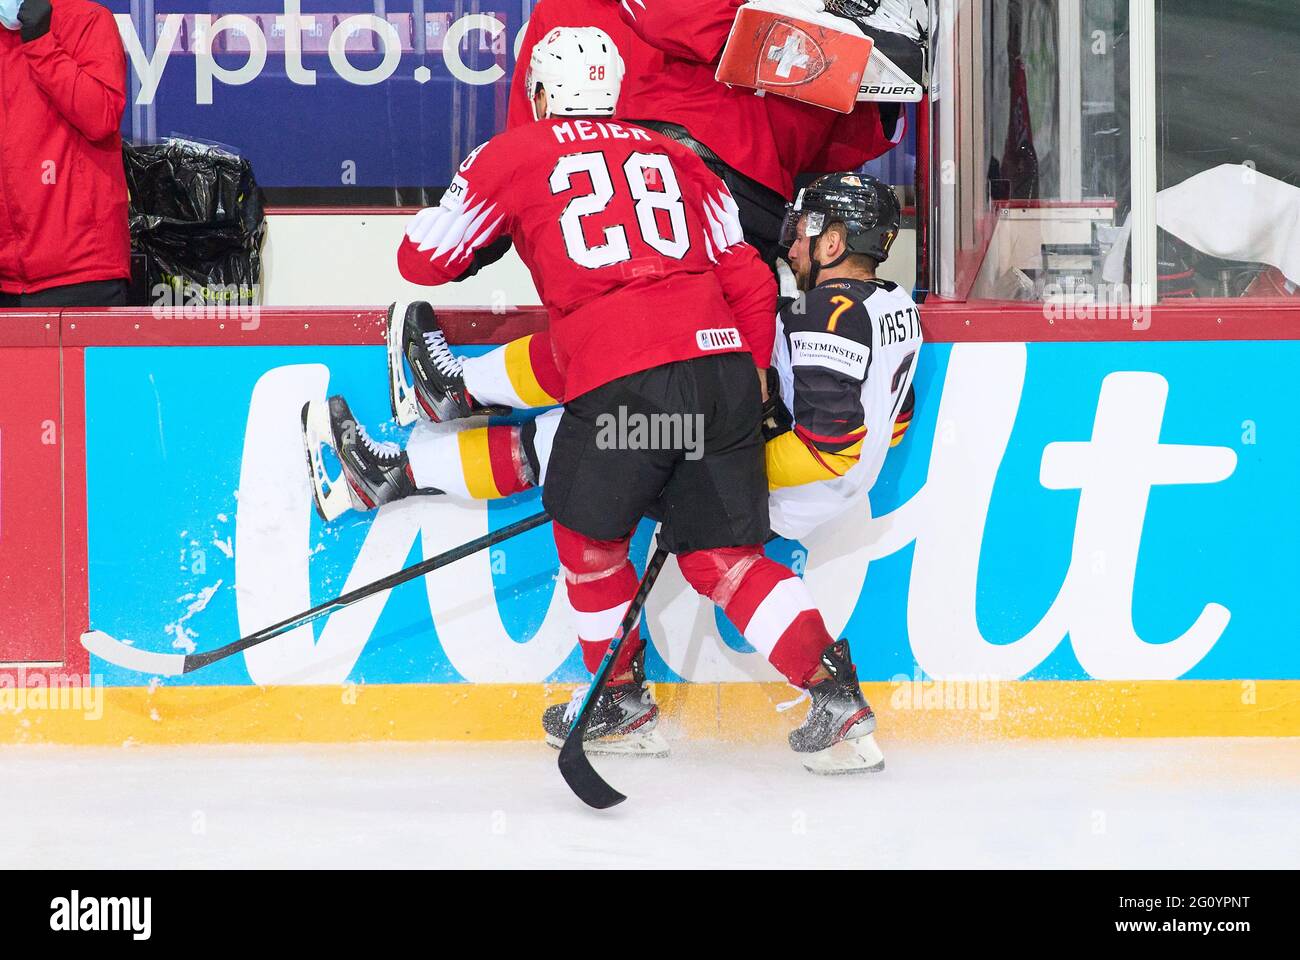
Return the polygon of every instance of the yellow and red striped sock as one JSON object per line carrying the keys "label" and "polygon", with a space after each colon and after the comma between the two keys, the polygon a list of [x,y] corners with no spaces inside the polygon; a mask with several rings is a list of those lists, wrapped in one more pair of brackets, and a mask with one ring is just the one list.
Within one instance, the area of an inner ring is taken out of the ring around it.
{"label": "yellow and red striped sock", "polygon": [[406,448],[417,487],[434,487],[448,494],[477,499],[495,499],[508,496],[531,487],[530,471],[522,447],[519,426],[493,426],[454,430],[442,425],[421,422],[413,432]]}
{"label": "yellow and red striped sock", "polygon": [[462,370],[467,390],[475,400],[484,405],[504,405],[516,408],[532,408],[550,406],[560,402],[563,392],[563,380],[552,352],[549,334],[541,333],[519,338],[482,356],[464,359]]}

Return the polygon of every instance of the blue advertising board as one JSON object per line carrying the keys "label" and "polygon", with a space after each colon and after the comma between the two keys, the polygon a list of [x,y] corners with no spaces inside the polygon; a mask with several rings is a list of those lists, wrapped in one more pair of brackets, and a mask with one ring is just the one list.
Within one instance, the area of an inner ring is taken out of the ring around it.
{"label": "blue advertising board", "polygon": [[[976,343],[927,345],[918,369],[916,418],[903,444],[891,452],[869,504],[798,543],[777,540],[768,549],[805,576],[832,630],[851,638],[862,679],[988,676],[1009,679],[1300,679],[1300,651],[1294,643],[1300,514],[1294,507],[1300,444],[1291,369],[1300,358],[1297,342],[1240,342]],[[304,401],[340,391],[383,439],[403,439],[389,417],[382,347],[93,347],[85,350],[90,624],[145,648],[169,652],[209,649],[541,508],[536,491],[487,505],[441,497],[417,498],[323,525],[312,509],[297,419]],[[184,684],[574,681],[584,677],[546,527],[173,683]],[[770,680],[778,677],[705,602],[694,596],[671,564],[646,611],[652,679]],[[140,685],[143,677],[99,663],[109,685]],[[638,565],[651,547],[644,525],[633,544]]]}

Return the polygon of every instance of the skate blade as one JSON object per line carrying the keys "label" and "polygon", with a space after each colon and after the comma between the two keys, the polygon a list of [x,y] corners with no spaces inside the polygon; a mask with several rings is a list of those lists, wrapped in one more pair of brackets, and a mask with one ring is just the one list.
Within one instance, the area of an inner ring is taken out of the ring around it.
{"label": "skate blade", "polygon": [[395,302],[389,305],[386,336],[390,389],[390,405],[394,420],[401,426],[409,426],[421,418],[414,388],[407,376],[402,346],[407,303]]}
{"label": "skate blade", "polygon": [[[588,741],[584,745],[584,753],[593,756],[633,756],[651,758],[663,758],[668,756],[670,751],[667,741],[658,730],[621,737],[611,737]],[[548,734],[545,739],[548,745],[558,750],[563,746],[563,741]]]}
{"label": "skate blade", "polygon": [[341,472],[337,478],[332,478],[328,475],[321,452],[322,445],[334,449],[333,439],[329,421],[328,406],[325,401],[313,400],[304,405],[301,416],[303,442],[312,484],[313,501],[318,514],[324,522],[331,522],[349,510],[356,507],[349,488]]}
{"label": "skate blade", "polygon": [[840,775],[883,771],[885,767],[885,757],[870,733],[861,737],[842,741],[824,750],[799,757],[803,765],[808,771],[818,775]]}

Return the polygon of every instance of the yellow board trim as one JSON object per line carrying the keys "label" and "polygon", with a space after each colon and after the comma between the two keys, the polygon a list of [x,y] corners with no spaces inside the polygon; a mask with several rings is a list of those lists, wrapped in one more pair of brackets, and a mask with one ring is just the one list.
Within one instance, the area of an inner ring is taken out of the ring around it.
{"label": "yellow board trim", "polygon": [[[539,739],[541,710],[547,704],[567,701],[572,685],[522,684],[344,685],[338,686],[98,688],[99,703],[66,701],[55,710],[44,695],[24,703],[24,690],[0,689],[0,744],[45,743],[88,745],[393,741],[498,741]],[[1091,737],[1300,736],[1300,680],[1262,681],[1017,681],[991,685],[912,683],[866,683],[864,689],[878,714],[882,741]],[[778,714],[774,705],[791,697],[786,684],[660,684],[655,687],[669,735],[726,740],[778,739],[803,717],[802,708]]]}
{"label": "yellow board trim", "polygon": [[529,335],[510,342],[504,348],[504,359],[506,374],[517,395],[527,407],[544,407],[556,404],[558,399],[548,394],[540,385],[532,369],[530,353],[530,344],[534,335]]}

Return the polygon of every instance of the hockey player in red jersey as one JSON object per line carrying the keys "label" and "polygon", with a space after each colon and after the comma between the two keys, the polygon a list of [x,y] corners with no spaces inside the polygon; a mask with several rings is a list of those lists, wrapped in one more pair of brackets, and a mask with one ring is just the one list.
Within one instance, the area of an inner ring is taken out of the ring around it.
{"label": "hockey player in red jersey", "polygon": [[[417,213],[398,252],[399,271],[410,282],[433,285],[459,280],[480,267],[479,254],[508,236],[529,269],[536,288],[549,313],[552,350],[565,378],[567,400],[618,377],[661,364],[728,350],[749,350],[760,367],[767,367],[776,285],[741,235],[734,202],[724,186],[690,150],[640,127],[607,120],[618,94],[621,61],[608,38],[591,28],[556,29],[533,61],[533,75],[541,78],[561,55],[549,49],[567,38],[575,47],[562,56],[596,56],[582,44],[598,42],[609,45],[608,62],[589,63],[580,101],[569,95],[575,84],[538,80],[556,90],[539,122],[509,130],[474,150],[460,166],[440,205]],[[722,345],[708,340],[701,331],[717,327],[732,338]]]}
{"label": "hockey player in red jersey", "polygon": [[[870,737],[876,723],[841,645],[833,642],[802,580],[761,552],[769,531],[759,391],[774,339],[775,284],[753,248],[742,240],[731,195],[693,153],[662,136],[602,118],[612,114],[622,63],[608,36],[592,28],[559,28],[534,50],[530,66],[538,121],[498,136],[468,156],[440,206],[417,214],[398,253],[403,274],[415,283],[442,284],[475,271],[478,253],[504,237],[512,237],[552,316],[552,340],[564,377],[565,408],[552,442],[544,503],[553,520],[557,549],[587,668],[596,669],[638,583],[627,553],[631,534],[646,512],[662,518],[661,540],[675,553],[685,580],[715,603],[794,685],[818,690],[807,720],[790,742],[809,759],[844,742],[871,744],[858,758],[861,770],[882,763]],[[619,739],[630,752],[663,753],[667,746],[654,728],[659,714],[643,672],[644,644],[634,629],[620,650],[612,682],[601,694],[587,737]],[[355,423],[338,397],[307,436],[332,443],[342,461],[365,467],[344,475],[364,507],[415,492],[415,469],[395,446],[375,444]],[[697,425],[699,444],[649,445],[606,433],[610,423],[664,418]],[[549,708],[542,721],[549,740],[562,743],[573,713],[573,703]]]}
{"label": "hockey player in red jersey", "polygon": [[[741,0],[561,0],[541,0],[533,10],[511,88],[509,128],[533,122],[532,95],[524,68],[538,39],[556,26],[591,23],[608,33],[622,52],[627,68],[615,114],[683,143],[723,180],[736,203],[743,236],[774,267],[784,209],[797,176],[813,172],[854,169],[899,144],[905,128],[897,104],[862,103],[848,116],[777,96],[756,97],[752,91],[728,88],[714,79],[716,64]],[[465,364],[450,352],[433,316],[420,319],[393,316],[389,332],[390,349],[432,367],[437,394],[399,411],[399,422],[410,423],[418,413],[439,421],[472,414],[481,404],[520,407],[549,405],[560,401],[562,380],[547,331],[525,337]],[[884,4],[840,4],[861,9],[855,23],[879,40],[890,36],[890,50],[915,44],[904,15],[895,8],[909,0],[889,0]],[[819,10],[821,0],[797,0]]]}
{"label": "hockey player in red jersey", "polygon": [[[894,148],[902,139],[904,125],[897,104],[862,103],[847,116],[778,96],[757,97],[752,90],[730,88],[714,79],[718,60],[742,0],[540,0],[532,12],[512,81],[508,126],[531,122],[531,96],[524,69],[534,44],[555,26],[590,24],[607,31],[621,51],[627,68],[616,116],[646,126],[690,147],[722,179],[737,202],[745,236],[771,266],[780,252],[777,243],[785,203],[793,196],[795,177],[809,173],[854,169]],[[864,4],[874,12],[854,19],[864,31],[891,46],[915,46],[904,19],[881,9],[879,2]],[[797,0],[797,4],[820,11],[822,0]]]}

